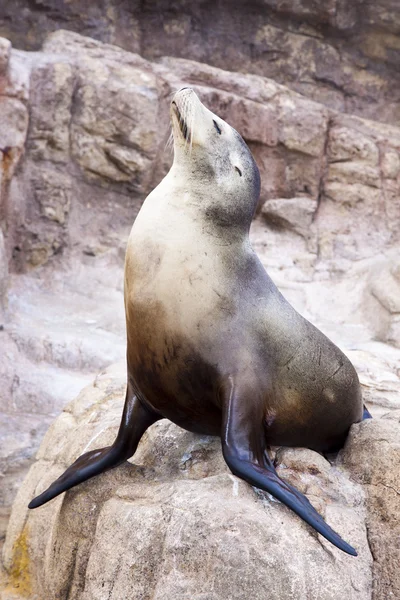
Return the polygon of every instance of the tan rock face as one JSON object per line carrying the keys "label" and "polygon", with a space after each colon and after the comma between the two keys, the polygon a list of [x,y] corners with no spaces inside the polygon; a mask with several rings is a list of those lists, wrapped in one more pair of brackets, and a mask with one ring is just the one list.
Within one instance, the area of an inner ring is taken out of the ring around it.
{"label": "tan rock face", "polygon": [[317,208],[317,201],[304,197],[299,198],[281,199],[272,199],[265,202],[262,208],[262,214],[268,222],[286,228],[291,229],[305,237],[309,232],[315,212]]}
{"label": "tan rock face", "polygon": [[392,413],[380,420],[353,426],[348,443],[342,454],[342,461],[346,468],[350,469],[355,480],[363,485],[366,491],[367,519],[366,523],[369,543],[374,560],[374,583],[373,596],[374,600],[400,597],[400,575],[398,567],[400,560],[400,518],[400,425],[399,414]]}
{"label": "tan rock face", "polygon": [[7,73],[10,55],[11,47],[11,42],[4,38],[0,38],[0,76],[5,76]]}
{"label": "tan rock face", "polygon": [[8,261],[5,246],[4,238],[1,228],[0,230],[0,315],[2,315],[2,311],[4,307],[6,300],[7,291],[8,283]]}
{"label": "tan rock face", "polygon": [[[232,74],[190,61],[165,59],[162,66],[110,46],[67,32],[57,32],[48,39],[31,70],[30,104],[31,118],[24,162],[10,189],[7,213],[9,228],[7,243],[9,255],[14,255],[13,267],[20,270],[46,262],[54,255],[71,246],[88,244],[84,240],[110,229],[110,217],[117,228],[124,224],[128,228],[138,207],[145,196],[158,182],[170,165],[171,157],[164,150],[169,130],[168,95],[182,85],[193,85],[203,101],[242,133],[250,145],[261,170],[262,185],[260,202],[285,200],[289,223],[296,220],[305,240],[300,253],[309,253],[309,260],[320,260],[320,270],[346,271],[354,261],[373,257],[385,247],[400,243],[398,223],[400,218],[398,152],[400,145],[400,130],[337,114],[266,79],[250,75]],[[279,210],[270,203],[264,212],[278,217]],[[12,207],[22,202],[26,204],[13,216]],[[282,225],[287,215],[280,215]]]}
{"label": "tan rock face", "polygon": [[278,465],[281,475],[304,491],[332,525],[355,544],[359,552],[357,560],[351,559],[317,536],[285,507],[230,474],[223,460],[218,439],[191,435],[164,420],[153,426],[142,440],[134,460],[75,489],[41,509],[27,513],[26,505],[31,495],[49,482],[79,453],[112,442],[120,419],[124,379],[107,371],[79,396],[52,425],[39,452],[38,458],[18,496],[10,523],[4,551],[5,566],[12,575],[9,585],[16,585],[21,574],[15,567],[19,545],[23,538],[28,548],[31,593],[47,600],[69,598],[90,600],[146,596],[160,599],[193,598],[264,598],[266,587],[272,600],[319,598],[365,600],[371,597],[371,557],[365,531],[364,495],[361,486],[350,481],[349,472],[341,470],[310,450],[284,450],[279,453]]}
{"label": "tan rock face", "polygon": [[68,215],[71,203],[71,190],[72,186],[70,177],[66,177],[56,171],[48,169],[38,169],[33,176],[33,185],[35,192],[35,198],[40,206],[41,211],[41,215],[52,221],[54,221],[62,225],[64,224]]}
{"label": "tan rock face", "polygon": [[[73,4],[52,0],[39,7],[27,1],[17,5],[13,0],[3,0],[0,12],[0,32],[10,38],[16,47],[38,50],[49,33],[63,28],[87,35],[107,43],[112,43],[153,60],[163,56],[187,58],[234,71],[247,72],[269,77],[331,108],[397,124],[400,117],[398,101],[400,84],[398,73],[400,27],[397,6],[393,0],[378,0],[374,2],[355,2],[351,0],[330,0],[326,2],[266,0],[262,3],[250,0],[245,3],[237,2],[229,6],[215,4],[211,12],[206,5],[184,1],[177,4],[162,0],[148,4],[104,0],[101,5],[75,0]],[[24,18],[19,18],[22,5]]]}

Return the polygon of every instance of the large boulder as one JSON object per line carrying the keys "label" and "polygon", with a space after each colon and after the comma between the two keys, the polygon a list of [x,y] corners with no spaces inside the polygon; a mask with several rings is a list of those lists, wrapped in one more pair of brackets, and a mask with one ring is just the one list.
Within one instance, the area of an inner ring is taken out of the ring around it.
{"label": "large boulder", "polygon": [[398,455],[399,424],[397,418],[370,421],[354,426],[344,451],[330,462],[315,452],[304,449],[280,449],[274,457],[281,475],[305,493],[332,526],[359,551],[358,558],[349,557],[328,543],[283,505],[232,475],[223,461],[219,439],[190,434],[165,420],[150,427],[132,460],[77,487],[39,509],[27,511],[28,501],[51,482],[82,452],[110,444],[116,435],[121,413],[124,388],[124,368],[115,367],[104,372],[72,402],[50,428],[14,505],[4,549],[4,564],[8,570],[8,591],[22,587],[28,594],[49,600],[103,600],[126,598],[184,599],[257,598],[305,600],[309,598],[365,600],[386,600],[398,589],[396,492],[400,479]]}
{"label": "large boulder", "polygon": [[366,505],[367,511],[366,524],[369,543],[374,562],[373,569],[374,578],[373,595],[374,600],[385,600],[400,597],[400,574],[399,570],[400,558],[400,411],[397,410],[376,421],[372,421],[353,426],[345,449],[342,455],[342,465],[352,473],[353,480],[361,484],[366,492]]}

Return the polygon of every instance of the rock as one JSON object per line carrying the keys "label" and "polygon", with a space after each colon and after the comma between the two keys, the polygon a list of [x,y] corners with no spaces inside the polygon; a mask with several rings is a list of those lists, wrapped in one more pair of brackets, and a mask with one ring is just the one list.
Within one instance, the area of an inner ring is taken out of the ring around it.
{"label": "rock", "polygon": [[294,97],[283,96],[279,104],[279,120],[281,127],[280,140],[289,150],[293,150],[316,157],[320,157],[324,152],[328,120],[328,111],[321,106],[306,99],[293,96]]}
{"label": "rock", "polygon": [[[328,246],[327,241],[331,237],[334,255],[339,252],[347,261],[376,256],[383,244],[389,244],[394,242],[393,224],[400,213],[400,205],[397,194],[398,182],[391,184],[389,179],[384,179],[379,147],[387,147],[388,142],[398,148],[397,133],[393,136],[384,128],[379,131],[370,123],[355,119],[351,122],[347,117],[337,115],[334,119],[328,135],[327,158],[328,164],[323,184],[322,201],[319,206],[318,217],[319,237],[324,238],[324,245],[320,247],[320,256],[327,261],[332,251],[332,246]],[[373,218],[376,227],[372,230],[366,223]],[[336,226],[340,220],[345,226],[342,233]],[[364,245],[366,228],[368,243]],[[360,252],[362,245],[364,249]]]}
{"label": "rock", "polygon": [[5,75],[7,71],[10,57],[11,43],[10,41],[4,38],[0,38],[0,77]]}
{"label": "rock", "polygon": [[[371,340],[370,342],[362,344],[363,349],[353,350],[347,353],[357,371],[361,385],[363,398],[364,402],[374,418],[390,418],[390,414],[396,415],[400,407],[400,372],[397,367],[399,352],[394,348]],[[378,355],[377,348],[385,346],[386,350],[390,350],[385,357]]]}
{"label": "rock", "polygon": [[[4,537],[8,518],[15,495],[25,476],[34,455],[46,430],[56,414],[60,411],[73,392],[77,393],[91,378],[83,373],[74,372],[70,369],[53,367],[43,361],[35,361],[31,344],[25,355],[21,346],[21,331],[17,332],[20,337],[16,344],[12,337],[17,337],[15,331],[10,333],[10,325],[7,319],[0,329],[1,358],[0,373],[0,476],[1,480],[0,493],[0,540]],[[31,330],[28,334],[33,337],[35,333],[38,337],[42,332],[35,332]],[[9,304],[13,304],[13,295],[11,290]],[[29,323],[35,320],[31,313]],[[47,340],[47,348],[49,352],[50,340]]]}
{"label": "rock", "polygon": [[[99,178],[119,182],[129,182],[136,192],[146,192],[151,178],[151,166],[157,150],[157,120],[158,104],[156,83],[155,78],[141,70],[124,65],[118,66],[110,62],[108,69],[104,61],[92,60],[81,70],[85,83],[79,87],[76,93],[76,101],[79,107],[75,113],[71,128],[72,156],[92,180]],[[97,85],[93,84],[91,76],[98,71]]]}
{"label": "rock", "polygon": [[[331,179],[326,182],[325,187],[325,193],[327,198],[352,209],[367,205],[370,211],[375,209],[378,212],[381,195],[380,190],[371,187],[362,183],[352,183],[353,179],[346,168],[335,169],[335,171],[341,173],[341,179],[346,179],[346,175],[349,175],[348,181],[335,181],[334,169],[330,169]],[[357,171],[364,174],[364,170],[362,168]]]}
{"label": "rock", "polygon": [[62,174],[57,171],[42,168],[37,170],[33,179],[33,186],[36,200],[40,206],[41,214],[51,220],[63,225],[69,212],[71,201],[71,188],[72,190],[71,178]]}
{"label": "rock", "polygon": [[[110,213],[118,225],[122,220],[131,224],[141,202],[150,189],[162,140],[159,134],[160,122],[158,95],[166,85],[153,74],[152,64],[112,46],[106,46],[66,32],[53,34],[46,44],[46,52],[37,53],[33,62],[29,55],[25,55],[25,62],[30,73],[30,88],[29,92],[30,122],[24,162],[15,180],[24,203],[18,216],[11,215],[14,202],[7,203],[8,237],[8,254],[14,256],[16,268],[21,271],[47,263],[49,259],[62,252],[69,244],[80,243],[91,236],[91,230],[97,232],[104,227],[110,230]],[[79,233],[75,237],[69,224],[69,212],[75,215],[74,224]],[[86,212],[93,201],[97,208],[89,221]],[[126,199],[127,194],[135,198],[134,211]],[[106,205],[105,211],[99,210],[98,205]],[[7,134],[13,138],[12,130],[9,126]],[[14,117],[19,113],[13,108]]]}
{"label": "rock", "polygon": [[[332,600],[345,598],[365,600],[371,594],[371,558],[365,534],[362,487],[352,483],[344,471],[338,471],[317,454],[309,450],[285,450],[280,456],[280,472],[290,480],[300,477],[304,488],[329,522],[357,547],[360,556],[355,562],[314,533],[284,506],[233,476],[223,461],[219,440],[191,434],[166,421],[157,422],[145,435],[133,461],[78,487],[40,509],[27,513],[27,500],[57,475],[79,454],[88,449],[111,443],[116,433],[122,407],[124,380],[110,371],[104,373],[73,402],[52,425],[15,503],[4,548],[4,560],[9,573],[9,589],[29,582],[30,593],[50,600],[71,597],[84,600],[152,594],[152,598],[262,598],[267,581],[270,600],[283,600],[296,594],[296,600],[326,596],[327,589]],[[23,551],[28,560],[24,570],[20,569]]]}
{"label": "rock", "polygon": [[8,265],[10,254],[3,231],[6,232],[11,227],[9,192],[14,174],[20,161],[24,148],[28,125],[28,111],[22,102],[18,98],[3,96],[0,94],[0,309],[4,302],[6,291],[5,287],[7,282],[8,269]]}
{"label": "rock", "polygon": [[31,114],[29,135],[27,145],[30,151],[30,156],[34,161],[43,160],[49,160],[56,163],[68,163],[70,147],[70,134],[69,130],[71,115],[72,98],[75,80],[74,65],[59,61],[57,62],[52,61],[49,63],[43,62],[33,67],[31,75],[30,98]]}
{"label": "rock", "polygon": [[372,283],[371,292],[388,312],[392,314],[400,313],[400,283],[394,279],[389,272],[386,272],[381,274],[380,278]]}
{"label": "rock", "polygon": [[5,307],[6,300],[7,296],[8,278],[8,258],[6,252],[4,238],[2,231],[0,227],[0,320],[2,320],[2,311]]}
{"label": "rock", "polygon": [[370,321],[373,333],[377,339],[388,342],[400,348],[400,331],[399,327],[400,319],[400,282],[398,277],[399,261],[397,257],[392,260],[381,260],[376,268],[372,270],[367,285],[363,301],[363,305],[364,311]]}
{"label": "rock", "polygon": [[362,185],[364,190],[368,187],[379,188],[381,183],[380,178],[380,173],[379,169],[366,166],[362,163],[353,162],[349,163],[343,162],[335,163],[330,163],[327,178],[327,186],[332,182],[339,182],[343,184],[351,186],[359,184]]}
{"label": "rock", "polygon": [[262,208],[262,214],[268,221],[280,227],[292,229],[301,235],[306,236],[310,234],[310,228],[317,206],[317,202],[309,198],[303,197],[286,199],[287,198],[273,199],[266,201]]}
{"label": "rock", "polygon": [[325,475],[329,474],[331,467],[330,463],[321,455],[311,450],[304,448],[280,448],[276,454],[275,465],[279,467],[291,468],[291,469],[300,473],[307,471],[313,475]]}
{"label": "rock", "polygon": [[[123,259],[110,257],[106,252],[98,260],[96,266],[84,264],[86,259],[81,257],[68,266],[65,262],[62,277],[52,270],[38,279],[34,272],[24,275],[10,274],[6,310],[0,321],[0,341],[1,349],[0,374],[0,444],[1,451],[0,464],[1,481],[0,500],[0,542],[4,534],[13,499],[48,425],[73,395],[94,378],[92,373],[109,364],[110,360],[122,359],[125,351],[122,285],[122,271]],[[99,261],[103,266],[99,280]]]}
{"label": "rock", "polygon": [[398,153],[394,151],[388,151],[383,154],[381,165],[382,173],[384,177],[392,179],[396,179],[400,172],[400,158]]}
{"label": "rock", "polygon": [[[397,5],[391,0],[379,0],[367,3],[344,0],[319,3],[302,0],[290,3],[279,0],[266,0],[261,4],[255,0],[231,6],[228,14],[224,5],[214,5],[212,14],[201,5],[187,2],[173,5],[166,0],[159,0],[156,4],[144,7],[137,3],[122,3],[117,0],[104,0],[102,5],[89,5],[83,0],[75,0],[73,4],[45,3],[43,12],[34,4],[25,2],[23,6],[24,19],[20,19],[20,7],[11,0],[3,0],[0,15],[1,33],[10,39],[15,47],[38,51],[49,33],[63,28],[92,37],[104,43],[114,44],[153,61],[165,56],[187,58],[236,72],[249,73],[271,78],[333,109],[392,123],[399,123],[398,94],[399,27]],[[219,35],[210,35],[210,26]]]}
{"label": "rock", "polygon": [[369,165],[373,167],[378,166],[379,160],[379,149],[371,137],[366,135],[359,131],[342,126],[339,124],[330,128],[327,152],[330,163],[340,163],[344,161],[362,161],[364,165]]}
{"label": "rock", "polygon": [[28,121],[28,114],[25,106],[18,99],[0,96],[0,185],[0,214],[4,215],[6,209],[8,192],[9,186],[23,151],[27,131]]}
{"label": "rock", "polygon": [[28,117],[26,109],[24,105],[20,101],[13,98],[1,97],[1,106],[0,123],[1,147],[3,154],[3,164],[7,161],[12,149],[16,148],[21,152],[24,145],[26,134]]}
{"label": "rock", "polygon": [[343,465],[350,470],[354,479],[363,486],[367,494],[367,518],[366,522],[368,539],[374,561],[373,571],[374,575],[373,600],[383,600],[400,597],[400,575],[398,567],[400,560],[400,549],[399,545],[400,531],[399,511],[400,501],[400,419],[373,420],[355,425],[351,429],[348,441],[341,457]]}

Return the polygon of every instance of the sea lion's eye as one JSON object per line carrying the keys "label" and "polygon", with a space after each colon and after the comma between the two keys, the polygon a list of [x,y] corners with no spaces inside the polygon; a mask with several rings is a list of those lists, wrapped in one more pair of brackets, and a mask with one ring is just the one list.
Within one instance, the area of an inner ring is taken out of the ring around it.
{"label": "sea lion's eye", "polygon": [[219,135],[221,135],[222,132],[220,128],[215,120],[213,120],[213,123],[216,130]]}
{"label": "sea lion's eye", "polygon": [[235,169],[239,174],[239,176],[242,176],[242,173],[240,169],[236,166],[235,165]]}

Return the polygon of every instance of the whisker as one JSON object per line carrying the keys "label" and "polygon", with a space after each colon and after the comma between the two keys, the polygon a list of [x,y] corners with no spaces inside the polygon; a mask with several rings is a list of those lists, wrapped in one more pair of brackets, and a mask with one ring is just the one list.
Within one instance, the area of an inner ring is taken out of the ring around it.
{"label": "whisker", "polygon": [[[184,139],[184,148],[185,152],[189,148],[189,154],[191,154],[193,143],[193,135],[192,128],[194,121],[194,113],[192,103],[189,96],[183,95],[179,102],[179,108],[175,101],[173,101],[175,114],[178,122],[179,128]],[[165,145],[165,151],[173,144],[174,136],[174,128],[172,125],[171,129],[171,133]]]}
{"label": "whisker", "polygon": [[192,107],[191,113],[190,130],[190,156],[191,156],[193,144],[194,126],[194,122],[195,112],[193,106]]}
{"label": "whisker", "polygon": [[173,133],[172,124],[170,127],[170,132],[164,148],[164,152],[171,151],[171,150],[173,146],[174,137]]}
{"label": "whisker", "polygon": [[182,117],[184,124],[184,128],[183,132],[185,139],[185,150],[186,150],[188,142],[188,129],[187,124],[188,102],[186,97],[185,96],[182,108]]}

